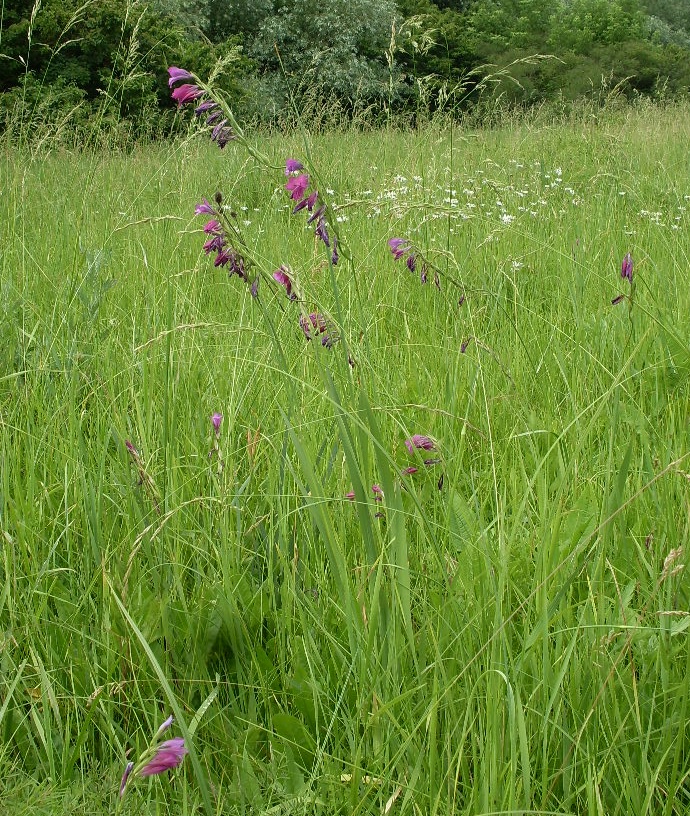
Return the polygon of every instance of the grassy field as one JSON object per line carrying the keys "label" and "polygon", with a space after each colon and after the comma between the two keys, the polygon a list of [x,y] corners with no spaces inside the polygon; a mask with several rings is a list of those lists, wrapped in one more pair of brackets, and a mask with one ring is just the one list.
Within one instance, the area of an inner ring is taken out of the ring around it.
{"label": "grassy field", "polygon": [[[352,132],[255,139],[273,167],[260,166],[238,145],[220,151],[203,135],[128,152],[2,151],[0,243],[0,808],[7,814],[607,814],[687,814],[690,810],[690,587],[687,570],[690,485],[690,286],[690,108],[639,106],[555,123],[537,118],[485,132],[431,126],[420,132]],[[221,190],[260,282],[258,295],[202,252],[204,220],[194,206]],[[284,191],[286,158],[301,159],[319,182],[340,240],[338,266]],[[170,712],[177,718],[168,735],[185,737],[190,754],[173,774],[133,781],[119,800],[120,778]],[[298,319],[317,311],[327,316],[331,348],[306,338]],[[388,250],[389,238],[406,237],[418,254],[414,274]],[[300,297],[292,302],[270,275],[286,263]],[[431,437],[434,451],[404,445],[415,434]],[[625,253],[634,259],[633,284],[620,276]]]}

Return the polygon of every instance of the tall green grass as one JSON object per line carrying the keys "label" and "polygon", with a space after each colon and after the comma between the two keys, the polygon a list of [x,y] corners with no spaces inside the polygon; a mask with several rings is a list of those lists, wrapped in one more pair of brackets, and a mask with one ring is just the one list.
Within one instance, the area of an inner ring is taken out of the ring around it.
{"label": "tall green grass", "polygon": [[[0,802],[9,813],[113,812],[121,772],[171,710],[194,752],[172,781],[155,779],[128,792],[122,812],[682,814],[690,808],[688,709],[688,472],[688,236],[690,111],[681,106],[630,108],[564,122],[516,121],[498,129],[323,133],[306,139],[317,171],[330,187],[346,252],[330,275],[320,248],[286,203],[283,175],[257,166],[232,145],[221,153],[203,139],[131,151],[23,154],[7,148],[2,155],[0,378],[2,578],[0,585]],[[205,257],[194,205],[218,189],[238,214],[251,253],[270,271],[288,262],[299,279],[307,310],[318,307],[336,320],[343,340],[330,350],[304,340],[294,305],[262,283],[261,306]],[[391,259],[385,240],[408,235],[444,272],[440,292]],[[302,136],[255,139],[275,167],[305,154]],[[402,443],[415,432],[436,438],[441,462],[426,467]],[[635,300],[611,306],[622,285],[619,262],[629,250],[635,259]],[[210,415],[224,413],[216,455]],[[381,485],[385,501],[375,503],[371,484]],[[401,478],[399,470],[413,463],[420,472]]]}

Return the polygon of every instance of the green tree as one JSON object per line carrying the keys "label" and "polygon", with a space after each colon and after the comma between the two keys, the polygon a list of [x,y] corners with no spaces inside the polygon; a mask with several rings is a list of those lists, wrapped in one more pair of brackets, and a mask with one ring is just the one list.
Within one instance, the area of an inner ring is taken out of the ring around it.
{"label": "green tree", "polygon": [[[275,13],[262,21],[256,35],[248,45],[249,54],[255,59],[264,77],[264,91],[284,96],[288,86],[294,91],[307,86],[311,94],[334,95],[343,100],[374,100],[385,95],[388,84],[388,70],[385,59],[385,53],[390,41],[392,25],[396,12],[394,0],[334,0],[327,4],[316,4],[309,0],[290,0],[281,4]],[[280,98],[274,98],[274,104],[282,105]]]}

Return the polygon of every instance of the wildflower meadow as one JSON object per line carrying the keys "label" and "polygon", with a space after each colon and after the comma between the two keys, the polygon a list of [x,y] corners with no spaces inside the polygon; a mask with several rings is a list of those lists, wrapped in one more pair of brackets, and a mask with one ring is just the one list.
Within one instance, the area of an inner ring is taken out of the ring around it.
{"label": "wildflower meadow", "polygon": [[690,108],[685,104],[631,103],[503,118],[500,127],[480,128],[439,116],[416,128],[310,128],[308,121],[283,134],[246,131],[216,88],[186,66],[169,68],[169,86],[187,135],[123,150],[116,144],[89,150],[3,145],[0,232],[0,808],[7,814],[511,814],[664,815],[690,813],[690,587],[687,570],[690,498],[690,163]]}

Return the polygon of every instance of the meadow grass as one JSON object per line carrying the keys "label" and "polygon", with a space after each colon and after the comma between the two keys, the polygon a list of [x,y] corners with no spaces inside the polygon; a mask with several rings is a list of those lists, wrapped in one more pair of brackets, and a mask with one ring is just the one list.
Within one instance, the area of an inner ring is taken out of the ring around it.
{"label": "meadow grass", "polygon": [[[268,170],[232,144],[221,153],[205,136],[126,152],[2,151],[0,334],[0,524],[2,535],[0,598],[0,804],[5,813],[673,814],[690,812],[688,512],[690,495],[688,290],[690,179],[690,108],[639,106],[561,122],[516,120],[495,131],[430,126],[422,131],[344,132],[252,138],[277,170]],[[264,272],[288,263],[300,289],[300,305],[263,280],[258,299],[200,251],[204,237],[193,207],[218,189],[236,213],[248,252]],[[285,196],[284,161],[308,155],[328,190],[343,243],[336,268]],[[139,782],[118,802],[121,773],[171,711],[192,754],[172,777]],[[392,259],[386,241],[406,236],[441,273],[440,290]],[[301,310],[327,313],[342,338],[331,349],[307,341],[297,322]],[[403,445],[412,434],[430,435],[438,445],[431,465]],[[627,251],[634,257],[634,298],[619,269]],[[217,437],[210,419],[216,410],[224,415]]]}

